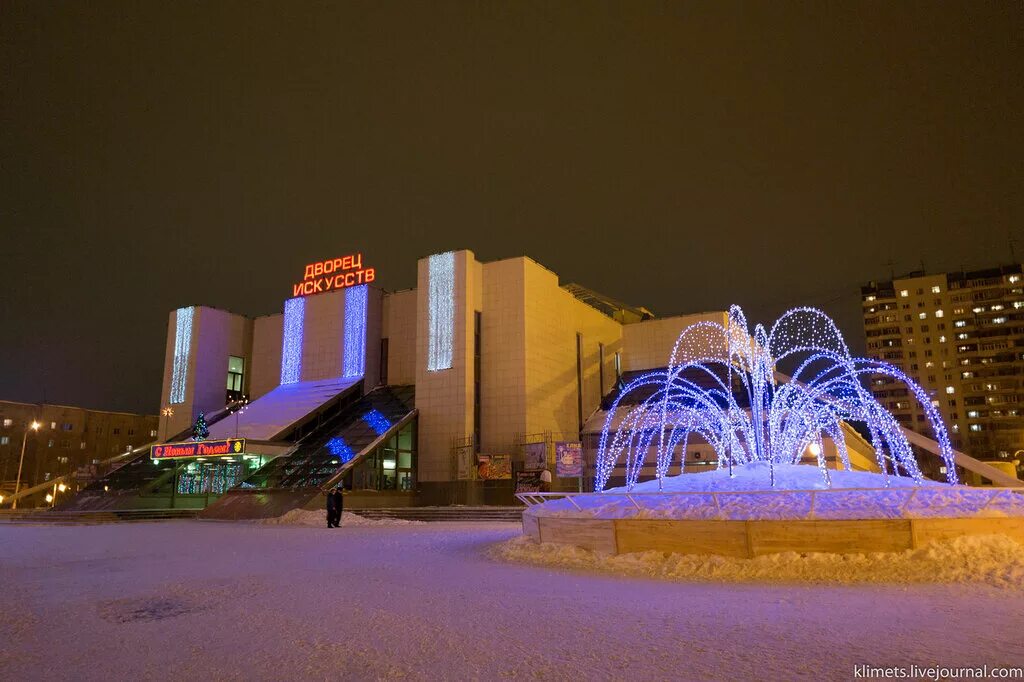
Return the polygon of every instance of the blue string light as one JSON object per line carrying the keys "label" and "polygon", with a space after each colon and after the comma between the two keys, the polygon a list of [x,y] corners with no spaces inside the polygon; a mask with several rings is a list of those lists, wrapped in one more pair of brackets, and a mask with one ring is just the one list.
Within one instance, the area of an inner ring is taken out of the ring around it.
{"label": "blue string light", "polygon": [[281,375],[281,385],[297,383],[301,378],[302,357],[304,326],[304,316],[305,298],[299,297],[286,300],[284,310]]}
{"label": "blue string light", "polygon": [[[667,370],[642,374],[623,388],[608,411],[599,442],[596,472],[596,490],[603,490],[619,460],[624,458],[627,488],[635,486],[650,450],[656,451],[656,476],[662,484],[678,446],[683,445],[682,459],[691,433],[700,436],[716,451],[719,468],[760,461],[776,464],[797,464],[808,452],[815,457],[826,486],[831,486],[824,448],[825,437],[835,443],[837,456],[847,469],[851,468],[842,425],[849,420],[866,423],[881,473],[907,475],[922,483],[923,477],[911,447],[898,422],[864,386],[864,379],[882,376],[905,384],[921,405],[944,459],[949,483],[956,484],[956,468],[945,424],[926,392],[897,367],[880,361],[853,357],[834,322],[820,310],[805,307],[792,309],[779,318],[769,331],[759,323],[751,333],[741,308],[732,306],[725,326],[706,320],[684,328],[673,347]],[[801,361],[788,381],[780,381],[775,368],[783,361]],[[634,406],[622,402],[636,393],[648,396]],[[737,393],[744,399],[745,407],[737,400]]]}
{"label": "blue string light", "polygon": [[356,453],[353,450],[341,437],[335,437],[326,442],[326,446],[331,454],[340,458],[342,463],[347,463],[353,459]]}
{"label": "blue string light", "polygon": [[354,378],[363,376],[365,370],[368,285],[362,285],[345,289],[344,326],[343,378]]}
{"label": "blue string light", "polygon": [[176,316],[175,343],[172,367],[171,385],[169,399],[169,404],[179,404],[184,402],[186,394],[188,365],[190,352],[194,311],[194,307],[186,307],[177,309]]}
{"label": "blue string light", "polygon": [[385,416],[376,409],[373,409],[362,416],[363,421],[379,436],[384,434],[391,428],[392,424]]}

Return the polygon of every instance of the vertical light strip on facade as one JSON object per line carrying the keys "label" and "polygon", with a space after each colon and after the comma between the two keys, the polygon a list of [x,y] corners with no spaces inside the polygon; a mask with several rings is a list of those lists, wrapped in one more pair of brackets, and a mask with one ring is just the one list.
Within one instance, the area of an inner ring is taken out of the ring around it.
{"label": "vertical light strip on facade", "polygon": [[343,372],[343,378],[352,378],[364,376],[365,368],[368,285],[355,286],[345,289]]}
{"label": "vertical light strip on facade", "polygon": [[428,263],[428,355],[427,370],[434,371],[452,368],[454,333],[455,255],[453,251],[429,256]]}
{"label": "vertical light strip on facade", "polygon": [[194,307],[186,307],[176,310],[176,329],[169,402],[171,404],[179,404],[185,402],[188,366],[190,352],[194,311]]}
{"label": "vertical light strip on facade", "polygon": [[291,298],[285,302],[283,326],[281,377],[281,385],[297,383],[301,377],[305,298]]}

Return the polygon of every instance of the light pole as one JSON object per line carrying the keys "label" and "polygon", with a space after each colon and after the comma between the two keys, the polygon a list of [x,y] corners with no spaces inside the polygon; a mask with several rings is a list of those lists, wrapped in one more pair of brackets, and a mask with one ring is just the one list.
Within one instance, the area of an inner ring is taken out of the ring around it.
{"label": "light pole", "polygon": [[168,436],[167,432],[169,425],[169,419],[174,413],[173,408],[169,407],[161,408],[161,414],[164,418],[164,432],[163,436],[161,440],[162,442],[166,441]]}
{"label": "light pole", "polygon": [[12,509],[17,509],[17,499],[20,486],[20,482],[22,471],[28,433],[30,428],[35,431],[38,431],[42,424],[39,422],[33,420],[30,425],[26,426],[23,436],[23,441],[21,450],[14,494],[14,498],[12,502]]}

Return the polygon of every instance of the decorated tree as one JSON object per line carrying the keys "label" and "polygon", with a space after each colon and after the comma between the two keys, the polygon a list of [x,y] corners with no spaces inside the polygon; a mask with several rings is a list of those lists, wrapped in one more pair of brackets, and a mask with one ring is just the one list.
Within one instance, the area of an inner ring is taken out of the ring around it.
{"label": "decorated tree", "polygon": [[209,429],[205,418],[205,414],[201,412],[198,416],[193,427],[193,440],[198,442],[206,439],[209,435]]}

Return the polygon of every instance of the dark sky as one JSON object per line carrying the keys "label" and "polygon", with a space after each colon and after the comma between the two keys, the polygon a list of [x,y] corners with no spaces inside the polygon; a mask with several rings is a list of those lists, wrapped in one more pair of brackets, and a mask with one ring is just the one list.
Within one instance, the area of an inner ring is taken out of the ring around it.
{"label": "dark sky", "polygon": [[1,2],[0,17],[0,398],[152,412],[157,410],[167,311],[185,304],[208,304],[252,315],[277,311],[307,262],[361,250],[390,290],[414,285],[416,258],[447,249],[470,248],[483,260],[527,254],[570,280],[664,314],[720,309],[735,301],[762,321],[795,304],[820,305],[837,318],[857,348],[863,346],[857,286],[899,272],[980,267],[1010,261],[1009,236],[1022,239],[1024,11],[1020,2],[678,3],[480,3]]}

